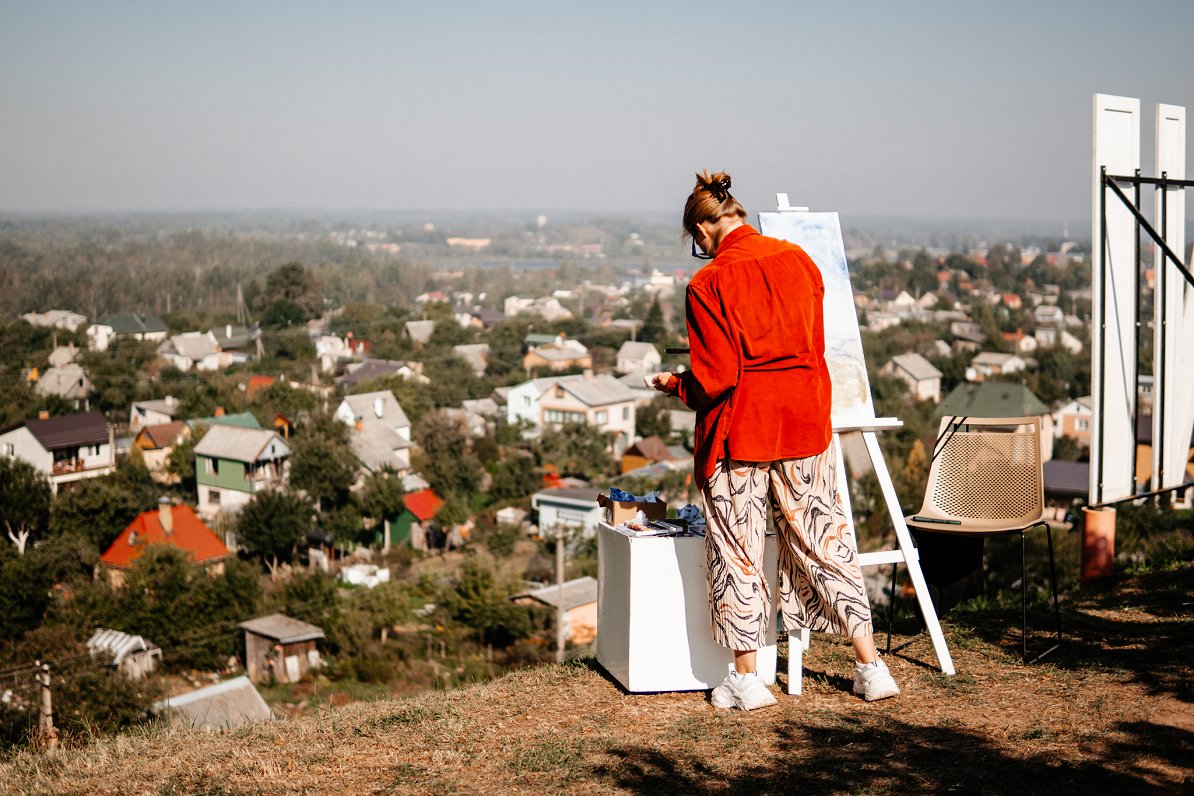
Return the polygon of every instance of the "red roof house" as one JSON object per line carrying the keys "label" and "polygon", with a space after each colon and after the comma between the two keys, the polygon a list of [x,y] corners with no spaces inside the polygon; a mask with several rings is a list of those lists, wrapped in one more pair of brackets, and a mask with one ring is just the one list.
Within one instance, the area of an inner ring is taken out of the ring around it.
{"label": "red roof house", "polygon": [[403,501],[407,509],[420,521],[425,522],[433,518],[445,502],[432,489],[428,488],[404,496]]}
{"label": "red roof house", "polygon": [[383,545],[388,549],[389,545],[409,543],[411,547],[417,550],[427,550],[433,544],[431,521],[445,502],[432,489],[427,488],[403,496],[403,501],[405,508],[393,521],[385,524]]}
{"label": "red roof house", "polygon": [[255,401],[259,394],[273,386],[278,379],[273,376],[257,374],[250,377],[246,385],[246,397],[249,402]]}
{"label": "red roof house", "polygon": [[222,574],[224,560],[231,554],[227,547],[187,505],[174,505],[163,499],[156,510],[145,511],[130,523],[100,558],[99,565],[115,586],[123,582],[124,574],[145,551],[148,546],[154,544],[170,545],[186,551],[194,562],[208,569],[210,574]]}

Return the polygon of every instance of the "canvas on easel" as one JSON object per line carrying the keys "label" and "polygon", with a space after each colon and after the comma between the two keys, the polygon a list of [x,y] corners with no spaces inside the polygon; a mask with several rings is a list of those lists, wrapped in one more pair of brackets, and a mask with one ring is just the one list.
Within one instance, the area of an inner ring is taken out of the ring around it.
{"label": "canvas on easel", "polygon": [[[898,545],[897,549],[859,554],[860,566],[905,563],[943,674],[953,675],[954,667],[920,567],[918,555],[904,520],[902,510],[876,436],[877,431],[899,428],[902,424],[897,418],[876,418],[867,374],[860,330],[857,322],[839,218],[837,212],[808,212],[807,208],[791,208],[786,194],[777,194],[778,211],[759,213],[759,229],[762,234],[794,243],[802,247],[820,270],[825,287],[824,306],[826,358],[833,389],[832,421],[838,454],[838,484],[848,484],[840,439],[842,435],[858,435],[864,444],[879,482],[895,531]],[[808,629],[790,629],[788,694],[801,693],[802,652],[809,647]],[[850,515],[849,490],[843,487],[840,491],[844,511]]]}
{"label": "canvas on easel", "polygon": [[759,214],[760,232],[765,235],[795,243],[803,248],[820,270],[825,287],[824,307],[826,359],[833,387],[832,415],[835,427],[859,424],[876,420],[860,333],[858,325],[839,218],[836,212],[783,211]]}

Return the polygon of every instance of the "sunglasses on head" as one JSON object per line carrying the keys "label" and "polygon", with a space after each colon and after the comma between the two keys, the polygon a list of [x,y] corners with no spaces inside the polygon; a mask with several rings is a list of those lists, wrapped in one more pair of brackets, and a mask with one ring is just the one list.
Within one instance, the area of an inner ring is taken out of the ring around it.
{"label": "sunglasses on head", "polygon": [[699,249],[696,244],[694,238],[692,242],[691,256],[698,259],[707,260],[713,259],[713,255],[706,254],[703,250]]}

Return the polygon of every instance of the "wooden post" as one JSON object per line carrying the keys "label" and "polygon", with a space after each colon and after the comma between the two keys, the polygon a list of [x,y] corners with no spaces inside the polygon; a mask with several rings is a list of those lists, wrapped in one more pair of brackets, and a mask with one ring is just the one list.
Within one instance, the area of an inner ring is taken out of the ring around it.
{"label": "wooden post", "polygon": [[56,752],[58,744],[58,735],[53,723],[50,665],[36,660],[35,664],[38,668],[38,673],[35,677],[40,686],[40,706],[38,732],[39,743],[47,752]]}
{"label": "wooden post", "polygon": [[562,663],[564,659],[565,642],[564,625],[565,612],[564,605],[564,528],[561,524],[557,529],[556,560],[557,597],[558,601],[556,616],[556,663]]}

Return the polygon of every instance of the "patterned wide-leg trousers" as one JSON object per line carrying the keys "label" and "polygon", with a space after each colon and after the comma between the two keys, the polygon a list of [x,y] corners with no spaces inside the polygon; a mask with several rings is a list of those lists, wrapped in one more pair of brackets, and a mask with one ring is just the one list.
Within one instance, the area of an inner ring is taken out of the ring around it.
{"label": "patterned wide-leg trousers", "polygon": [[764,645],[773,608],[771,592],[763,566],[768,496],[777,535],[780,610],[785,628],[837,633],[854,639],[872,634],[870,606],[863,582],[852,521],[843,511],[837,487],[835,446],[832,442],[827,450],[815,456],[761,463],[721,460],[703,490],[707,522],[706,551],[712,637],[716,643],[734,650],[754,650]]}

